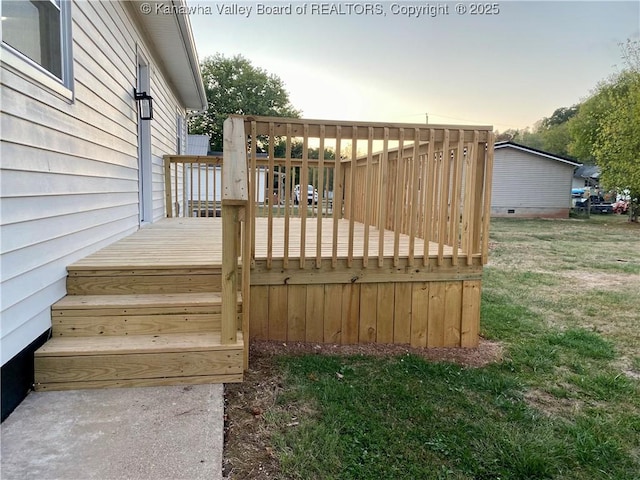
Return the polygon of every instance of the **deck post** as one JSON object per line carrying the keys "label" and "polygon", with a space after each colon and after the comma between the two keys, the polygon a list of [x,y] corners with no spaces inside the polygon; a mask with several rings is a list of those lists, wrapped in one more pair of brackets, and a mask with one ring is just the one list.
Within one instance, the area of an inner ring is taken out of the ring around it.
{"label": "deck post", "polygon": [[166,218],[173,218],[172,198],[171,185],[171,160],[170,156],[164,156],[164,171],[165,193],[165,198]]}
{"label": "deck post", "polygon": [[[224,121],[223,134],[222,206],[223,239],[222,246],[223,250],[222,269],[222,301],[221,340],[223,344],[229,344],[237,342],[237,328],[238,256],[240,252],[239,230],[240,212],[248,203],[248,180],[246,138],[243,118],[233,116]],[[249,294],[243,291],[243,309],[250,308],[245,298]],[[243,265],[249,266],[249,259],[244,259]],[[243,332],[245,341],[248,337],[248,332]]]}
{"label": "deck post", "polygon": [[222,307],[221,338],[223,345],[237,342],[237,323],[236,318],[238,279],[238,231],[239,211],[240,207],[236,205],[230,205],[223,203],[222,210],[223,247],[221,289],[222,293]]}

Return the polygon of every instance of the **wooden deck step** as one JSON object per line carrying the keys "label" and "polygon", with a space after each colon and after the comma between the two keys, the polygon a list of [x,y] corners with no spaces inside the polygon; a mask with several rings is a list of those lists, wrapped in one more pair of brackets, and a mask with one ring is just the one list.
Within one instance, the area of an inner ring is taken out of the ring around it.
{"label": "wooden deck step", "polygon": [[221,345],[220,332],[208,332],[206,333],[172,334],[142,335],[132,335],[124,337],[78,337],[56,338],[52,339],[42,346],[36,353],[36,357],[90,356],[95,355],[118,355],[134,353],[155,353],[178,352],[186,350],[191,351],[205,351],[214,348],[222,350],[232,350],[237,348],[237,344]]}
{"label": "wooden deck step", "polygon": [[[52,331],[54,337],[105,336],[208,332],[220,330],[222,301],[220,292],[206,292],[202,293],[108,295],[68,295],[52,306]],[[241,297],[239,293],[238,298],[238,314],[241,314]]]}
{"label": "wooden deck step", "polygon": [[221,268],[218,264],[207,267],[175,267],[167,268],[157,267],[153,268],[134,266],[130,267],[102,265],[81,264],[68,267],[67,288],[67,293],[74,295],[100,295],[141,293],[139,294],[156,293],[182,293],[216,291],[221,291]]}
{"label": "wooden deck step", "polygon": [[53,338],[35,353],[35,385],[37,390],[54,390],[113,387],[236,382],[242,381],[244,340],[240,331],[236,344],[221,344],[219,332],[143,335],[95,337],[71,337]]}
{"label": "wooden deck step", "polygon": [[[186,310],[199,307],[212,308],[221,306],[222,298],[220,292],[201,292],[199,293],[148,294],[108,295],[68,295],[53,305],[53,311],[64,311],[93,309],[104,310],[125,308],[130,309],[169,308],[182,307]],[[237,300],[241,300],[240,293]]]}

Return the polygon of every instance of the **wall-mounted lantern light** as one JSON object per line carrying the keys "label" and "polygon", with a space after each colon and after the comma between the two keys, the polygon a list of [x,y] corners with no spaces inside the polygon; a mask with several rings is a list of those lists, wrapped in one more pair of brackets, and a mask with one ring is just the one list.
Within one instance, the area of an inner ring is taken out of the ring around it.
{"label": "wall-mounted lantern light", "polygon": [[138,108],[139,116],[141,120],[149,120],[153,119],[153,98],[145,92],[138,92],[134,87],[134,98],[138,103]]}

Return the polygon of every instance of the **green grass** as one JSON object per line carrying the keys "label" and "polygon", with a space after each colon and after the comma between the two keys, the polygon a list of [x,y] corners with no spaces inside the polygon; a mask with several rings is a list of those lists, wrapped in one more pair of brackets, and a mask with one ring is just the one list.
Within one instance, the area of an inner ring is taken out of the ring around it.
{"label": "green grass", "polygon": [[[638,458],[632,458],[640,437],[638,386],[623,377],[588,369],[581,374],[572,374],[571,394],[591,402],[581,413],[572,415],[548,415],[531,406],[523,395],[531,385],[517,374],[530,368],[529,351],[522,351],[523,359],[515,356],[506,364],[474,369],[443,363],[430,363],[418,357],[408,356],[392,359],[352,357],[348,358],[314,356],[281,358],[281,366],[286,373],[287,388],[277,401],[288,413],[295,404],[314,405],[295,428],[286,428],[289,417],[271,418],[274,430],[273,441],[279,455],[284,478],[350,479],[414,478],[511,478],[516,479],[549,478],[633,478],[638,471]],[[607,347],[580,332],[542,340],[543,349],[552,344],[559,358],[585,350],[590,360],[610,356]],[[635,395],[637,400],[627,406],[637,411],[635,416],[627,409],[615,413],[597,402],[624,402]],[[557,367],[546,365],[545,372]]]}
{"label": "green grass", "polygon": [[604,219],[593,216],[591,220],[549,221],[497,221],[492,223],[492,256],[483,281],[482,335],[505,345],[504,360],[478,369],[428,361],[410,354],[396,358],[338,357],[315,355],[278,357],[277,366],[283,374],[283,391],[265,417],[284,479],[640,479],[640,357],[638,353],[640,289],[640,229],[610,216]]}

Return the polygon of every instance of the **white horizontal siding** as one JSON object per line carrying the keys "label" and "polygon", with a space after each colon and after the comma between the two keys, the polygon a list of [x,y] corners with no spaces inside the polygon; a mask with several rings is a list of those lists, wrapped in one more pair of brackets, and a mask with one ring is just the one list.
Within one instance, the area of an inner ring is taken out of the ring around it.
{"label": "white horizontal siding", "polygon": [[[4,254],[8,255],[36,245],[47,244],[50,240],[67,237],[76,232],[69,229],[72,223],[82,225],[84,230],[137,215],[137,209],[128,204],[123,206],[106,208],[99,211],[95,210],[28,221],[4,226],[3,233],[0,243]],[[48,233],[45,240],[39,230],[43,229]],[[5,278],[11,278],[11,272],[5,272]],[[5,262],[2,268],[8,268]]]}
{"label": "white horizontal siding", "polygon": [[72,103],[25,76],[2,65],[2,110],[1,114],[2,144],[0,223],[2,227],[1,248],[2,258],[0,308],[1,359],[3,365],[50,326],[50,305],[65,294],[66,267],[71,263],[135,231],[139,223],[138,142],[137,112],[133,96],[137,73],[137,52],[141,50],[150,61],[151,77],[151,93],[154,98],[154,119],[151,123],[152,145],[152,193],[154,219],[164,217],[163,155],[176,153],[176,112],[184,112],[164,74],[154,61],[153,49],[120,2],[75,2],[71,5],[72,21],[74,90],[75,98]]}
{"label": "white horizontal siding", "polygon": [[126,205],[134,205],[137,213],[137,205],[138,193],[134,192],[128,195],[119,195],[115,200],[110,193],[96,194],[97,193],[54,196],[48,197],[47,202],[42,202],[41,197],[25,197],[3,198],[0,213],[4,225],[9,225],[15,223],[26,222],[77,213],[93,212],[99,215],[101,210]]}
{"label": "white horizontal siding", "polygon": [[[56,272],[52,270],[42,270],[53,265],[61,277],[66,277],[66,266],[70,263],[114,241],[121,236],[120,231],[128,219],[116,221],[96,227],[91,227],[73,234],[39,243],[6,254],[3,260],[3,270],[6,270],[6,277],[3,282],[2,297],[3,305],[7,308],[13,304],[28,298],[31,290],[36,291],[46,285],[50,276],[55,276]],[[78,244],[85,244],[82,248],[73,247]],[[102,233],[102,238],[98,237],[95,233]],[[125,231],[125,233],[131,233],[135,230]],[[47,262],[43,262],[42,258],[46,258]],[[119,232],[113,235],[113,231]]]}
{"label": "white horizontal siding", "polygon": [[556,209],[569,208],[574,167],[565,163],[508,147],[495,150],[493,174],[491,208],[496,209],[536,208],[543,209]]}
{"label": "white horizontal siding", "polygon": [[[45,332],[51,324],[49,308],[46,308],[35,315],[30,315],[28,319],[19,325],[19,327],[5,334],[3,330],[2,343],[2,352],[1,354],[3,365],[22,350],[26,346],[34,341],[33,332]],[[48,297],[41,297],[35,298],[31,303],[35,305],[43,305],[47,303],[52,303],[47,298],[55,298],[55,295]],[[7,312],[7,316],[12,316],[12,312]],[[19,316],[24,316],[21,312]]]}

